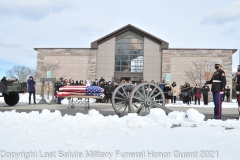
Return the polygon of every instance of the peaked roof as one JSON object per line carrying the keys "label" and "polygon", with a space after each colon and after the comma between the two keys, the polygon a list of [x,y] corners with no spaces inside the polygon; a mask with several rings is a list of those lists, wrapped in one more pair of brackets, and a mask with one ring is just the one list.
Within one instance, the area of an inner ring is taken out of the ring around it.
{"label": "peaked roof", "polygon": [[130,24],[129,24],[125,26],[105,36],[91,43],[91,48],[98,48],[98,45],[112,38],[124,33],[128,31],[131,31],[143,36],[144,37],[145,37],[154,41],[162,45],[162,49],[168,49],[169,43],[157,37],[153,36],[153,35],[146,32]]}

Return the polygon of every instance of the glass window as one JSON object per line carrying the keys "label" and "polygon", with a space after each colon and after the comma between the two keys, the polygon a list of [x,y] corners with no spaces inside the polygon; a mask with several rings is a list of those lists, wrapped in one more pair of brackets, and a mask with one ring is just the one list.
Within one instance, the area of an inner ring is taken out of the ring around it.
{"label": "glass window", "polygon": [[117,43],[121,43],[121,39],[120,39],[115,42]]}
{"label": "glass window", "polygon": [[121,61],[121,66],[128,66],[128,61]]}
{"label": "glass window", "polygon": [[122,39],[122,43],[130,43],[130,40],[128,39]]}
{"label": "glass window", "polygon": [[115,56],[115,61],[116,61],[120,60],[120,56],[118,55]]}
{"label": "glass window", "polygon": [[129,44],[129,48],[132,49],[137,49],[138,48],[138,44]]}
{"label": "glass window", "polygon": [[130,35],[127,36],[123,38],[128,39],[130,38]]}
{"label": "glass window", "polygon": [[130,35],[129,34],[129,38],[136,38],[134,36]]}
{"label": "glass window", "polygon": [[143,40],[139,39],[138,38],[138,43],[143,43]]}
{"label": "glass window", "polygon": [[136,39],[130,39],[130,43],[138,43],[138,40]]}
{"label": "glass window", "polygon": [[115,65],[120,65],[120,61],[115,61]]}
{"label": "glass window", "polygon": [[137,55],[130,55],[129,58],[130,56],[130,60],[136,59],[137,57]]}
{"label": "glass window", "polygon": [[144,51],[143,49],[144,47],[143,40],[141,40],[131,35],[129,35],[117,41],[116,41],[115,60],[115,71],[120,72],[143,72],[143,55]]}
{"label": "glass window", "polygon": [[131,54],[131,50],[123,50],[125,51],[124,54],[129,54],[127,55]]}
{"label": "glass window", "polygon": [[121,71],[126,72],[130,71],[129,70],[129,68],[124,66],[121,66]]}
{"label": "glass window", "polygon": [[116,54],[121,54],[122,52],[121,48],[120,50],[119,48],[117,51],[116,49]]}
{"label": "glass window", "polygon": [[137,47],[138,45],[138,49],[143,49],[144,45],[142,44],[138,44]]}
{"label": "glass window", "polygon": [[123,44],[116,44],[116,49],[121,49],[121,45]]}
{"label": "glass window", "polygon": [[129,44],[122,44],[122,49],[129,49]]}
{"label": "glass window", "polygon": [[121,60],[128,60],[128,55],[121,55]]}
{"label": "glass window", "polygon": [[115,71],[120,71],[120,66],[115,66]]}
{"label": "glass window", "polygon": [[122,53],[120,53],[126,55],[129,54],[129,50],[122,50]]}
{"label": "glass window", "polygon": [[144,51],[145,50],[140,50],[139,54],[142,55],[143,55]]}

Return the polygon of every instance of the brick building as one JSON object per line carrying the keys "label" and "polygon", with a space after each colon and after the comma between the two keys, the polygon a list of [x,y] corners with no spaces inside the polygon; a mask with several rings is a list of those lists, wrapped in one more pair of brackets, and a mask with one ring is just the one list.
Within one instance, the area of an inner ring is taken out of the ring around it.
{"label": "brick building", "polygon": [[175,81],[179,84],[183,84],[185,80],[184,77],[184,71],[185,67],[195,60],[203,60],[205,59],[215,61],[222,61],[227,80],[227,85],[232,86],[232,56],[238,49],[219,49],[175,48],[169,48],[169,43],[154,36],[134,26],[129,24],[91,43],[91,48],[34,48],[37,52],[37,71],[40,71],[41,66],[45,65],[48,63],[59,64],[62,68],[51,75],[57,78],[62,77],[75,80],[94,80],[103,77],[108,81],[113,79],[118,80],[122,78],[128,78],[133,80],[131,81],[138,81],[142,78],[147,81],[155,80],[153,81],[158,82],[166,78],[169,82]]}

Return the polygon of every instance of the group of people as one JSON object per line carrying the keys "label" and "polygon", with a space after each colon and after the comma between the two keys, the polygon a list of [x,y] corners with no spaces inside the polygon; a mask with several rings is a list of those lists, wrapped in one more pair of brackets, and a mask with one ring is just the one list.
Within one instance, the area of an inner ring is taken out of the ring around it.
{"label": "group of people", "polygon": [[196,104],[200,105],[200,100],[202,96],[200,95],[204,95],[203,96],[204,105],[208,105],[208,94],[210,90],[207,84],[202,87],[198,84],[195,85],[195,87],[191,87],[189,83],[185,82],[185,84],[183,85],[178,86],[174,80],[173,82],[170,86],[168,82],[163,85],[162,87],[160,84],[160,88],[163,90],[167,105],[168,104],[169,104],[171,100],[171,103],[176,103],[176,100],[179,95],[179,99],[182,100],[183,104],[191,104],[191,101],[195,100],[195,106]]}
{"label": "group of people", "polygon": [[[184,83],[186,84],[178,86],[174,80],[173,82],[170,86],[168,82],[162,85],[159,85],[162,90],[163,90],[166,101],[167,104],[172,103],[176,103],[176,100],[179,95],[179,99],[182,100],[183,104],[191,104],[192,101],[195,101],[195,106],[196,104],[200,105],[200,100],[203,96],[203,99],[204,105],[208,105],[208,97],[210,90],[209,86],[206,84],[202,87],[197,83],[194,87],[190,86],[190,84],[186,82]],[[227,98],[227,102],[230,102],[230,92],[231,90],[228,85],[227,88],[224,89],[224,92],[222,97],[222,101],[224,101],[225,95]]]}
{"label": "group of people", "polygon": [[[167,82],[168,83],[157,83],[164,93],[165,98],[167,103],[176,103],[176,97],[179,96],[183,103],[188,104],[192,101],[194,95],[195,101],[195,106],[197,103],[200,105],[201,94],[203,97],[204,105],[208,105],[208,95],[210,91],[208,84],[212,84],[211,91],[212,91],[214,106],[214,119],[221,119],[222,113],[222,102],[224,99],[224,92],[229,103],[230,91],[229,85],[226,88],[226,78],[225,73],[222,69],[222,66],[220,62],[216,62],[214,66],[216,70],[213,74],[211,80],[207,81],[202,88],[198,83],[192,88],[189,83],[186,82],[183,86],[178,86],[175,81],[171,85]],[[118,85],[116,82],[110,81],[106,82],[102,77],[98,82],[96,78],[96,80],[90,84],[95,85],[104,88],[105,100],[100,101],[107,103],[111,101],[111,97],[114,90]],[[55,91],[57,92],[61,86],[68,85],[86,85],[87,81],[83,82],[82,80],[74,82],[72,79],[67,80],[61,77],[57,81],[55,85]],[[29,99],[29,104],[31,104],[31,95],[33,94],[34,105],[36,104],[35,93],[35,82],[32,76],[30,76],[27,82],[28,83]],[[236,86],[238,106],[239,116],[240,114],[240,66],[239,66],[236,78],[237,78],[236,82]],[[59,98],[57,103],[61,104],[61,98]],[[124,79],[119,83],[126,83]],[[0,81],[4,81],[7,79],[3,79]],[[142,79],[139,83],[143,82]],[[156,82],[151,82],[154,83]]]}
{"label": "group of people", "polygon": [[[182,99],[183,103],[187,104],[191,103],[191,100],[193,100],[193,95],[195,98],[195,106],[197,103],[200,105],[201,94],[203,97],[204,105],[208,105],[208,94],[210,90],[210,89],[207,84],[212,84],[211,89],[213,97],[214,107],[214,115],[213,119],[221,119],[222,115],[222,103],[224,100],[225,95],[227,98],[227,102],[229,102],[230,98],[230,89],[228,85],[226,89],[226,78],[225,73],[222,68],[222,64],[220,62],[216,62],[214,65],[215,71],[213,74],[211,79],[205,82],[204,86],[202,87],[198,84],[195,85],[195,87],[191,87],[189,83],[186,82],[184,85],[177,87],[176,82],[175,82],[170,86],[167,82],[159,87],[163,90],[165,98],[167,103],[170,103],[170,99],[174,104],[175,102],[176,96],[180,95],[180,99]],[[239,115],[240,117],[240,67],[239,65],[238,70],[236,77],[237,78],[236,83],[237,98]]]}

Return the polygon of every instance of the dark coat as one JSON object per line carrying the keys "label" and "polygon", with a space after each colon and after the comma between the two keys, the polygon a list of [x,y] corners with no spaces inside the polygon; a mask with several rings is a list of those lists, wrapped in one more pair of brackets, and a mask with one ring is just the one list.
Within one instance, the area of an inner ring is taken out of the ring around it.
{"label": "dark coat", "polygon": [[202,94],[204,95],[208,95],[208,94],[210,90],[209,86],[206,85],[202,87]]}
{"label": "dark coat", "polygon": [[114,87],[112,83],[110,85],[109,83],[106,87],[105,89],[104,87],[104,91],[106,88],[106,93],[112,93],[114,91]]}
{"label": "dark coat", "polygon": [[166,99],[171,99],[171,95],[168,95],[168,92],[172,90],[170,85],[165,85],[163,89],[164,94]]}
{"label": "dark coat", "polygon": [[226,96],[230,96],[230,90],[232,89],[228,88],[228,90],[226,87],[225,92],[225,94]]}
{"label": "dark coat", "polygon": [[240,91],[240,70],[238,73],[237,71],[237,75],[236,86],[236,91]]}
{"label": "dark coat", "polygon": [[201,93],[201,88],[196,86],[195,88],[194,86],[193,93],[194,95],[198,93]]}
{"label": "dark coat", "polygon": [[35,92],[35,84],[36,84],[34,80],[32,80],[28,79],[27,84],[28,82],[28,91],[33,92]]}
{"label": "dark coat", "polygon": [[226,79],[225,72],[221,69],[218,70],[214,72],[212,77],[211,80],[207,81],[206,80],[206,84],[212,84],[211,92],[212,91],[224,91],[226,84]]}
{"label": "dark coat", "polygon": [[181,90],[182,94],[182,97],[190,96],[190,87],[189,86],[185,84],[186,85],[182,86]]}

